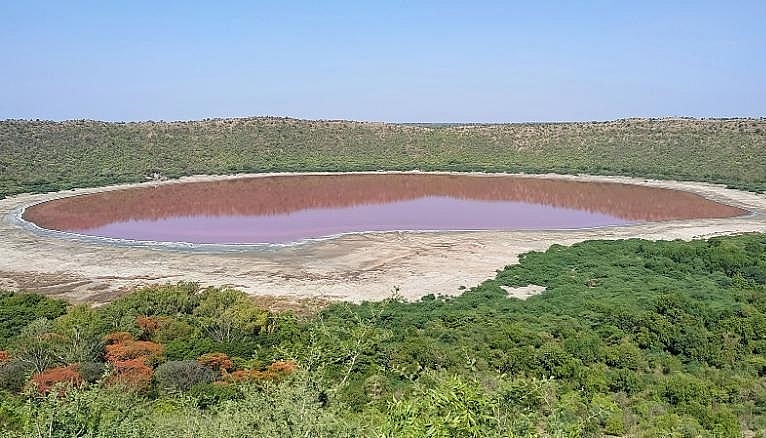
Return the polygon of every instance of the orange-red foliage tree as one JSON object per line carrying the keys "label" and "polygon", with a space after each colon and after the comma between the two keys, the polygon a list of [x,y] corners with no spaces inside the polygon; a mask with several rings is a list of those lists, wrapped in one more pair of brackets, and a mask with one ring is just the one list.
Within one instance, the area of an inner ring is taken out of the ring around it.
{"label": "orange-red foliage tree", "polygon": [[111,384],[119,384],[135,388],[146,388],[151,382],[153,371],[141,358],[126,360],[113,363],[115,374],[107,382]]}
{"label": "orange-red foliage tree", "polygon": [[224,374],[234,369],[234,365],[232,359],[226,354],[218,352],[208,353],[201,356],[197,359],[197,362],[220,373]]}
{"label": "orange-red foliage tree", "polygon": [[44,394],[46,394],[58,384],[62,383],[69,384],[73,386],[80,386],[85,382],[79,372],[76,364],[72,364],[67,366],[47,369],[41,373],[37,373],[32,376],[30,383],[35,386],[38,391]]}
{"label": "orange-red foliage tree", "polygon": [[7,351],[1,350],[0,351],[0,364],[2,364],[8,361],[10,357],[9,353]]}
{"label": "orange-red foliage tree", "polygon": [[148,341],[136,341],[130,333],[116,332],[105,336],[105,358],[114,368],[115,374],[109,379],[109,383],[116,384],[121,384],[139,389],[147,387],[151,383],[152,373],[151,363],[160,359],[164,352],[164,347],[160,344]]}
{"label": "orange-red foliage tree", "polygon": [[273,363],[267,368],[267,372],[278,375],[286,375],[294,372],[298,365],[293,361],[289,360],[285,361],[280,360]]}
{"label": "orange-red foliage tree", "polygon": [[126,340],[133,340],[134,338],[132,334],[128,332],[113,332],[104,336],[104,343],[108,345],[111,344],[122,342]]}
{"label": "orange-red foliage tree", "polygon": [[153,337],[156,332],[168,326],[170,322],[170,318],[166,317],[156,316],[145,316],[141,315],[141,316],[136,317],[136,324],[142,331],[142,335],[141,337],[145,339]]}
{"label": "orange-red foliage tree", "polygon": [[[105,347],[105,357],[107,361],[113,364],[118,361],[123,361],[135,359],[144,359],[147,363],[151,360],[157,359],[162,356],[164,349],[163,345],[148,341],[140,341],[134,340],[131,335],[129,338],[121,335],[119,337],[120,340],[112,343],[108,343]],[[107,335],[107,342],[109,342],[109,335]]]}

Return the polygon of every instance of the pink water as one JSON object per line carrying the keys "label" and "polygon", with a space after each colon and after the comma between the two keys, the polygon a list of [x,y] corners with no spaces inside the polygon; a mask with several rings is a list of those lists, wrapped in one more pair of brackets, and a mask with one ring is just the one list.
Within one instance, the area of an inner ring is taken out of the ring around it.
{"label": "pink water", "polygon": [[202,183],[173,184],[108,192],[49,201],[29,208],[23,217],[42,227],[97,236],[132,240],[201,243],[286,243],[353,232],[408,230],[524,230],[565,229],[619,225],[648,221],[743,215],[743,210],[715,203],[690,193],[620,184],[581,182],[527,178],[413,174],[364,174],[261,177]]}

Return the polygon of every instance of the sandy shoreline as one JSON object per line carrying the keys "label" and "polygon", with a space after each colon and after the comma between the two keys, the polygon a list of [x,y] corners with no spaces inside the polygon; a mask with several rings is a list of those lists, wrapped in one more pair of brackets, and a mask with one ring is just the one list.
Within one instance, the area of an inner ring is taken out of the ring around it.
{"label": "sandy shoreline", "polygon": [[[617,182],[690,191],[712,200],[750,210],[753,214],[735,218],[675,221],[592,229],[543,231],[399,232],[353,234],[295,245],[263,249],[234,246],[225,247],[165,248],[158,246],[115,245],[104,240],[47,232],[19,221],[19,215],[26,206],[56,198],[138,186],[292,174],[261,174],[225,176],[196,176],[167,181],[72,190],[46,194],[20,195],[0,200],[0,288],[29,290],[61,297],[76,302],[105,302],[121,292],[142,284],[196,280],[204,285],[231,285],[254,295],[271,295],[289,298],[319,298],[357,301],[382,299],[390,296],[395,287],[404,298],[412,299],[428,294],[458,294],[460,286],[471,287],[495,275],[495,270],[516,262],[518,254],[532,250],[543,250],[555,243],[568,244],[590,239],[616,239],[636,237],[651,239],[688,239],[755,231],[766,231],[766,196],[702,183],[650,180],[622,177],[542,175],[516,175],[534,178],[560,178],[581,181]],[[479,174],[488,177],[507,176],[502,174]],[[518,294],[527,297],[527,290]]]}

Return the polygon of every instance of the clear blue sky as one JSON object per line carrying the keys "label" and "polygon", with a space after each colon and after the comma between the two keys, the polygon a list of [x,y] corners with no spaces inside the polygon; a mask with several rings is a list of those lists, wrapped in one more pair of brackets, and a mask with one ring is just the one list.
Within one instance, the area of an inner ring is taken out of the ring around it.
{"label": "clear blue sky", "polygon": [[182,120],[215,117],[270,115],[317,119],[343,119],[416,122],[471,122],[603,120],[635,116],[766,117],[766,1],[592,1],[588,2],[436,1],[302,1],[238,2],[80,1],[5,1],[0,4],[0,118],[132,120]]}

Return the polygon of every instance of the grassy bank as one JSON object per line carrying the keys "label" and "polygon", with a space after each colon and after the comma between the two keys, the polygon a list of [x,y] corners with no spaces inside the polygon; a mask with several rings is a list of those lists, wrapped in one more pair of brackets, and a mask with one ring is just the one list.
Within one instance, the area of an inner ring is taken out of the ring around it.
{"label": "grassy bank", "polygon": [[92,121],[0,121],[0,196],[145,180],[156,174],[172,178],[186,175],[276,171],[330,171],[391,170],[434,170],[512,172],[543,172],[609,174],[716,182],[751,190],[766,190],[766,119],[753,120],[633,119],[599,123],[555,123],[488,125],[401,125],[335,121],[306,121],[278,117],[184,122],[109,123]]}

